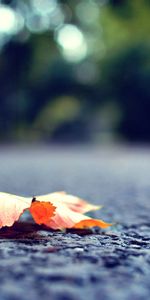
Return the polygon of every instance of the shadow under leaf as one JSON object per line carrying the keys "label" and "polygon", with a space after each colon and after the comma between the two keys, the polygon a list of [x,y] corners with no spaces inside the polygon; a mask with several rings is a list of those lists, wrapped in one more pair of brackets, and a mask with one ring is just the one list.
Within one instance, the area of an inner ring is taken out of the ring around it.
{"label": "shadow under leaf", "polygon": [[85,235],[90,235],[95,233],[94,229],[67,229],[62,231],[58,230],[54,230],[47,227],[43,225],[39,225],[34,223],[28,222],[15,222],[15,224],[13,226],[9,227],[5,227],[1,229],[0,230],[0,240],[5,239],[43,239],[47,238],[41,233],[44,231],[50,232],[52,233],[61,232],[65,234],[66,233],[77,234],[82,236]]}

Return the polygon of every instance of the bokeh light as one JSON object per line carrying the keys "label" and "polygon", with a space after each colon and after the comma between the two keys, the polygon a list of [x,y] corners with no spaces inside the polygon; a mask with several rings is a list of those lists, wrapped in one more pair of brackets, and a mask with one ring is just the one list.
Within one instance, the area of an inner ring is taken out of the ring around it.
{"label": "bokeh light", "polygon": [[40,33],[44,32],[44,31],[49,29],[49,17],[47,14],[43,19],[41,16],[33,14],[29,15],[28,16],[28,17],[26,21],[26,25],[29,31],[33,33]]}
{"label": "bokeh light", "polygon": [[9,35],[14,34],[18,32],[23,28],[24,24],[24,20],[20,13],[15,12],[12,8],[11,8],[5,5],[0,5],[0,34],[7,34]]}
{"label": "bokeh light", "polygon": [[66,136],[79,140],[79,135],[82,140],[90,138],[102,141],[102,132],[110,138],[110,135],[135,140],[150,141],[150,125],[149,121],[150,103],[150,93],[149,84],[150,80],[149,59],[149,29],[150,7],[148,0],[141,1],[117,0],[84,0],[78,1],[70,0],[0,0],[0,106],[0,139],[29,139],[29,131],[32,140],[44,136],[46,141],[62,139],[61,134],[66,140]]}
{"label": "bokeh light", "polygon": [[93,23],[97,21],[99,17],[99,9],[98,4],[97,4],[92,1],[81,1],[76,7],[76,12],[77,16],[81,22],[87,24],[87,25]]}
{"label": "bokeh light", "polygon": [[32,0],[31,2],[34,10],[36,10],[34,11],[40,14],[49,14],[53,12],[56,8],[57,4],[56,0]]}
{"label": "bokeh light", "polygon": [[87,47],[85,39],[83,33],[79,30],[77,26],[69,24],[66,24],[58,30],[56,35],[56,39],[59,45],[61,46],[62,52],[65,58],[70,61],[75,62],[83,60],[86,57],[87,53]]}

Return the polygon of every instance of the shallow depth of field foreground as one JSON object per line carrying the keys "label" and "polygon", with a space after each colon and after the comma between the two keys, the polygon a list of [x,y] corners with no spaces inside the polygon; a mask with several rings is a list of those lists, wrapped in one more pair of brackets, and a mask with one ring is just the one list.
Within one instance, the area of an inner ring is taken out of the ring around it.
{"label": "shallow depth of field foreground", "polygon": [[91,216],[95,218],[101,218],[106,221],[115,223],[113,227],[103,230],[98,229],[88,230],[67,230],[66,232],[47,230],[33,223],[26,214],[20,223],[16,223],[12,228],[3,228],[0,232],[0,288],[2,300],[16,300],[20,299],[47,300],[92,300],[99,299],[112,300],[149,299],[150,287],[149,281],[150,273],[150,231],[149,210],[150,188],[149,184],[150,166],[150,150],[142,148],[114,148],[110,149],[104,148],[81,147],[71,148],[61,147],[57,148],[51,147],[35,147],[31,148],[23,147],[1,147],[0,156],[1,175],[0,180],[0,190],[26,196],[51,192],[59,190],[65,190],[70,193],[81,196],[94,204],[104,204],[103,210],[93,212]]}

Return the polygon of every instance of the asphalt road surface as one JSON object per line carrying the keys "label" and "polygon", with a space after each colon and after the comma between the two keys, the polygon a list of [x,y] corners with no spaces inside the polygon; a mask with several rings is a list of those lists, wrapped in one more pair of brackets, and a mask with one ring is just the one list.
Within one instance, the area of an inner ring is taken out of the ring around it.
{"label": "asphalt road surface", "polygon": [[10,147],[0,147],[0,191],[29,196],[64,190],[68,192],[79,196],[95,204],[103,204],[105,208],[90,215],[96,218],[101,218],[106,221],[116,223],[113,227],[106,230],[95,229],[91,230],[70,230],[64,232],[45,230],[39,226],[29,223],[26,215],[20,224],[16,224],[11,229],[5,228],[0,231],[0,300],[42,300],[93,300],[97,299],[110,300],[128,300],[132,299],[141,300],[149,299],[150,295],[150,149],[138,148],[100,148],[82,147],[71,148],[60,147]]}

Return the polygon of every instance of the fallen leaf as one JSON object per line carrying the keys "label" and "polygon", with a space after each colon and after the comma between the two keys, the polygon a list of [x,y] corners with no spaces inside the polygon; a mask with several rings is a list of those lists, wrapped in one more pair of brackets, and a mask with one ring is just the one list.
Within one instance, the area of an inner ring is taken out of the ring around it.
{"label": "fallen leaf", "polygon": [[25,210],[30,207],[32,202],[32,198],[26,198],[10,194],[6,193],[0,193],[0,228],[2,228],[4,226],[8,226],[8,227],[13,225],[15,221],[17,221],[20,217],[21,215],[24,211]]}
{"label": "fallen leaf", "polygon": [[30,212],[35,222],[40,225],[42,224],[46,224],[53,215],[54,217],[54,213],[56,208],[49,202],[42,202],[36,201],[32,203],[30,208],[29,209]]}
{"label": "fallen leaf", "polygon": [[91,210],[95,210],[100,208],[99,206],[93,205],[75,196],[70,195],[63,192],[56,192],[41,196],[37,196],[33,198],[22,197],[5,193],[0,193],[0,228],[7,226],[12,226],[20,217],[25,210],[29,210],[35,222],[40,225],[43,224],[50,228],[55,229],[78,228],[92,227],[97,226],[102,228],[106,228],[112,225],[101,220],[93,219],[83,214]]}
{"label": "fallen leaf", "polygon": [[80,228],[80,229],[84,228],[88,228],[96,226],[104,229],[105,228],[110,227],[108,226],[112,226],[112,224],[104,222],[105,221],[94,219],[85,219],[87,220],[83,220],[76,224],[75,224],[74,228]]}
{"label": "fallen leaf", "polygon": [[63,191],[61,192],[56,192],[49,194],[41,196],[38,196],[36,197],[39,201],[52,202],[53,204],[57,202],[55,201],[59,201],[61,205],[62,203],[62,202],[67,205],[68,209],[69,208],[73,211],[80,213],[84,213],[88,212],[92,210],[97,210],[101,208],[103,206],[99,206],[93,205],[78,197],[68,194]]}

